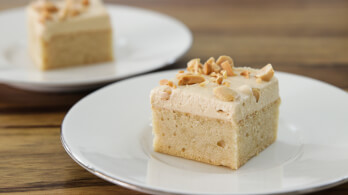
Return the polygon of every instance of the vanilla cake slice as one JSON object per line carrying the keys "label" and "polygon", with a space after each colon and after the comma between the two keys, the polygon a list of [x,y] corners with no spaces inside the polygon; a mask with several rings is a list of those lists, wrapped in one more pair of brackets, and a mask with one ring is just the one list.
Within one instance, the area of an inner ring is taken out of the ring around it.
{"label": "vanilla cake slice", "polygon": [[234,67],[232,58],[226,56],[220,56],[217,60],[210,58],[204,64],[200,64],[200,59],[193,59],[188,63],[187,72],[180,71],[173,80],[161,80],[160,85],[151,91],[151,101],[153,117],[153,132],[154,136],[153,145],[155,151],[215,165],[220,165],[235,169],[240,167],[275,141],[277,136],[278,116],[280,100],[278,89],[278,82],[271,63],[260,69],[255,69],[244,67]]}
{"label": "vanilla cake slice", "polygon": [[39,69],[43,70],[75,66],[108,61],[113,60],[112,35],[112,30],[109,15],[101,0],[58,0],[54,1],[46,0],[38,0],[31,3],[27,8],[29,51],[33,60]]}

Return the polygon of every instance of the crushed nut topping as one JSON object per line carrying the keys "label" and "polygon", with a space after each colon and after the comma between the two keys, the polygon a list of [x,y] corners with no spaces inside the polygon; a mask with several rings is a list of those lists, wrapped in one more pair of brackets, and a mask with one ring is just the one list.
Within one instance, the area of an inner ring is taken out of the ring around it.
{"label": "crushed nut topping", "polygon": [[221,71],[221,67],[215,63],[213,63],[212,66],[212,68],[215,73],[219,73]]}
{"label": "crushed nut topping", "polygon": [[249,79],[250,77],[250,72],[247,70],[245,70],[241,72],[240,75],[243,76],[245,77],[243,78]]}
{"label": "crushed nut topping", "polygon": [[223,56],[225,55],[221,56],[217,59],[216,64],[221,66],[222,63],[226,61],[228,61],[231,66],[234,67],[234,64],[232,58],[228,56]]}
{"label": "crushed nut topping", "polygon": [[230,87],[230,82],[228,81],[224,81],[223,84],[224,86],[229,87]]}
{"label": "crushed nut topping", "polygon": [[201,65],[200,60],[201,59],[198,58],[190,60],[187,64],[187,69],[189,72],[196,73],[200,73],[204,72],[202,70],[202,63]]}
{"label": "crushed nut topping", "polygon": [[201,87],[207,86],[206,85],[210,82],[207,80],[199,84]]}
{"label": "crushed nut topping", "polygon": [[258,102],[260,97],[260,89],[256,88],[252,88],[252,92],[254,97],[255,97],[256,102]]}
{"label": "crushed nut topping", "polygon": [[80,11],[76,9],[72,9],[70,12],[71,17],[72,16],[76,16],[80,14]]}
{"label": "crushed nut topping", "polygon": [[220,72],[225,80],[226,79],[228,78],[227,71],[225,70],[223,70]]}
{"label": "crushed nut topping", "polygon": [[167,85],[169,81],[166,79],[162,79],[164,80],[160,80],[159,84],[162,85]]}
{"label": "crushed nut topping", "polygon": [[44,12],[41,12],[39,18],[39,22],[44,23],[48,20],[51,20],[52,18],[50,13],[46,11],[42,11]]}
{"label": "crushed nut topping", "polygon": [[167,87],[163,89],[164,90],[160,92],[160,96],[162,100],[169,100],[170,96],[172,93],[172,89],[169,87]]}
{"label": "crushed nut topping", "polygon": [[211,64],[205,63],[203,67],[203,73],[206,75],[208,75],[213,71],[212,66]]}
{"label": "crushed nut topping", "polygon": [[232,67],[229,61],[224,61],[221,65],[222,68],[226,71],[228,76],[235,76],[234,72],[233,71]]}
{"label": "crushed nut topping", "polygon": [[262,79],[264,81],[270,81],[272,78],[274,74],[274,72],[273,68],[271,64],[267,64],[267,65],[260,69],[256,75],[256,77]]}
{"label": "crushed nut topping", "polygon": [[87,6],[90,4],[89,0],[82,0],[81,3],[82,5]]}
{"label": "crushed nut topping", "polygon": [[217,72],[213,72],[209,75],[212,77],[217,77],[219,75],[215,73]]}
{"label": "crushed nut topping", "polygon": [[53,0],[38,0],[33,4],[33,8],[40,14],[39,21],[43,23],[47,21],[47,20],[51,20],[55,18],[56,17],[52,17],[52,15],[57,13],[58,19],[59,20],[64,20],[70,16],[70,17],[74,17],[84,12],[90,4],[90,0],[65,0],[64,3],[61,8],[51,1]]}
{"label": "crushed nut topping", "polygon": [[216,83],[220,85],[222,84],[223,79],[224,78],[220,75],[219,74],[216,80]]}
{"label": "crushed nut topping", "polygon": [[184,75],[186,74],[182,75],[177,79],[179,79],[178,84],[179,85],[190,85],[204,82],[205,81],[204,77],[203,77],[199,75]]}
{"label": "crushed nut topping", "polygon": [[236,99],[237,95],[237,93],[233,90],[225,86],[220,86],[218,87],[217,87],[213,89],[213,94],[214,92],[215,97],[223,101],[234,101]]}
{"label": "crushed nut topping", "polygon": [[166,79],[162,79],[164,80],[160,80],[159,84],[162,85],[166,85],[170,87],[175,89],[177,87],[174,83],[173,81],[170,81]]}
{"label": "crushed nut topping", "polygon": [[48,11],[46,12],[53,13],[58,11],[58,9],[52,2],[45,0],[41,0],[39,1],[38,1],[33,5],[35,10],[36,9],[39,12]]}
{"label": "crushed nut topping", "polygon": [[214,71],[213,66],[215,63],[215,59],[212,57],[210,57],[204,64],[203,68],[203,72],[205,75],[209,75],[210,74]]}

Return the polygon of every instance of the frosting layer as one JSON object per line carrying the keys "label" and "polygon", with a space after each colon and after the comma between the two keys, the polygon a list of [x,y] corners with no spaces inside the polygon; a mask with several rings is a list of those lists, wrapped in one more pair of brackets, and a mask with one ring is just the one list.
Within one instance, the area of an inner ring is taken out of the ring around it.
{"label": "frosting layer", "polygon": [[[212,82],[210,82],[203,86],[199,84],[187,85],[178,85],[178,79],[172,79],[173,83],[178,86],[175,88],[170,88],[167,86],[158,86],[151,91],[151,103],[153,107],[160,107],[203,116],[227,120],[231,120],[237,122],[243,119],[248,115],[258,110],[279,99],[278,80],[276,77],[272,77],[269,81],[258,82],[256,76],[259,70],[245,67],[233,68],[237,76],[230,76],[223,80],[228,81],[230,84],[229,88],[238,93],[234,101],[222,101],[214,96],[213,89],[222,85]],[[246,70],[250,72],[250,78],[246,78],[239,74]],[[171,90],[169,97],[163,98],[164,92],[168,92],[168,90]],[[212,76],[202,75],[206,81],[210,80]],[[253,94],[253,88],[255,92]]]}
{"label": "frosting layer", "polygon": [[[27,9],[28,17],[31,28],[34,28],[37,35],[44,38],[45,40],[49,40],[52,37],[57,35],[66,34],[84,31],[93,31],[111,29],[110,18],[101,0],[89,0],[89,5],[85,7],[74,6],[80,10],[79,14],[72,16],[67,17],[63,19],[61,17],[62,12],[60,11],[55,12],[50,15],[50,19],[44,22],[40,21],[42,16],[40,12],[36,9],[37,2],[30,4]],[[64,1],[53,1],[54,5],[60,10],[64,10],[66,5]]]}

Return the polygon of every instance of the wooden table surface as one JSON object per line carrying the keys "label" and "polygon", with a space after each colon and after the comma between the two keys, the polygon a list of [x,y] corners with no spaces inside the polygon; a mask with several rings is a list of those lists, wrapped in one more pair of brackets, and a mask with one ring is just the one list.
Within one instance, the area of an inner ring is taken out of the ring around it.
{"label": "wooden table surface", "polygon": [[[237,66],[261,67],[267,63],[271,62],[276,70],[294,73],[311,77],[324,81],[348,91],[348,1],[295,0],[291,1],[232,1],[224,0],[214,1],[202,0],[198,1],[176,0],[138,0],[122,1],[112,1],[112,2],[141,7],[161,12],[177,18],[187,25],[192,30],[194,37],[194,42],[191,50],[176,63],[163,69],[183,67],[189,59],[197,57],[204,59],[222,54],[227,54],[233,57]],[[143,194],[107,182],[89,173],[73,161],[64,150],[60,141],[60,127],[64,116],[70,107],[79,100],[93,91],[61,94],[32,92],[16,89],[0,83],[0,192],[8,193],[59,194]],[[348,183],[340,185],[314,194],[348,194]],[[12,7],[24,5],[27,1],[23,0],[1,0],[0,5],[0,11]]]}

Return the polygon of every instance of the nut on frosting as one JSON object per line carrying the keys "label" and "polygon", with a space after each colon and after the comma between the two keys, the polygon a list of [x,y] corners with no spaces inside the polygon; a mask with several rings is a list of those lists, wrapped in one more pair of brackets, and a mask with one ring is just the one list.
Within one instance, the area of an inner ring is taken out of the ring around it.
{"label": "nut on frosting", "polygon": [[[69,17],[74,17],[84,12],[89,5],[90,4],[89,0],[66,0],[59,2],[60,1],[40,0],[36,0],[32,5],[35,10],[39,13],[39,20],[41,23],[45,23],[46,21],[53,20],[56,18],[58,18],[58,20],[64,20],[68,18]],[[57,17],[53,17],[56,15]]]}
{"label": "nut on frosting", "polygon": [[[267,82],[271,80],[274,74],[273,68],[271,64],[265,65],[262,69],[258,70],[250,68],[238,68],[234,67],[233,59],[228,56],[220,56],[216,62],[214,57],[210,57],[202,66],[201,60],[197,58],[190,60],[187,64],[187,72],[180,70],[176,76],[176,80],[171,81],[164,79],[160,81],[160,85],[165,85],[175,90],[179,86],[194,85],[196,84],[200,87],[211,89],[211,92],[215,98],[224,101],[235,101],[239,94],[243,97],[252,97],[257,104],[261,96],[260,89],[256,86],[260,85],[264,85],[259,82],[267,81]],[[238,84],[236,89],[234,81],[245,83],[244,85]],[[167,99],[170,94],[163,94],[163,99]],[[240,81],[239,77],[244,77],[244,80]],[[230,79],[235,78],[237,79]]]}

